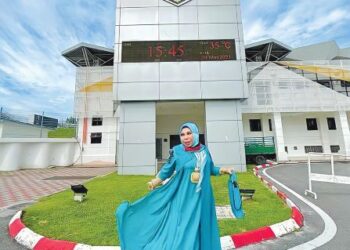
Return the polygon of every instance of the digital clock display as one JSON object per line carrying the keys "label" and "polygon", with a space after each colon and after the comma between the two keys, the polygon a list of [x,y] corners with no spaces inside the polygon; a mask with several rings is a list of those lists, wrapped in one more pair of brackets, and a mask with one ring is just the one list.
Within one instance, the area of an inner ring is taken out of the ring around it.
{"label": "digital clock display", "polygon": [[227,40],[193,40],[171,41],[130,41],[122,43],[122,62],[161,62],[196,61],[213,61],[236,60],[235,39],[229,39]]}

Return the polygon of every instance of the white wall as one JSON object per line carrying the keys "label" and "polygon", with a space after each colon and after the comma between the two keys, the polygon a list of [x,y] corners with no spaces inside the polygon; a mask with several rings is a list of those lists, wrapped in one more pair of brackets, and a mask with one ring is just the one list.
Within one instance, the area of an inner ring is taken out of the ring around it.
{"label": "white wall", "polygon": [[[323,146],[324,153],[330,153],[330,145],[339,145],[341,150],[337,153],[344,154],[344,144],[340,130],[340,123],[338,115],[333,112],[324,112],[320,113],[282,113],[282,121],[284,142],[288,149],[288,160],[306,159],[305,146],[315,146],[319,145]],[[274,136],[274,131],[269,131],[268,119],[272,119],[272,114],[264,113],[266,114],[243,114],[244,137],[253,137]],[[262,132],[250,132],[249,119],[261,119],[262,123]],[[307,130],[306,118],[316,118],[317,120],[318,130]],[[337,130],[328,130],[327,117],[331,117],[335,118],[336,126]]]}
{"label": "white wall", "polygon": [[7,139],[3,138],[0,141],[0,171],[12,171],[22,169],[46,168],[50,166],[69,166],[75,163],[78,159],[80,150],[79,147],[79,143],[74,139],[65,139],[31,138],[32,139],[24,138],[11,138]]}
{"label": "white wall", "polygon": [[[34,125],[16,122],[5,120],[3,120],[0,124],[0,138],[40,138],[40,127]],[[42,128],[42,138],[47,138],[48,136],[48,132],[52,129]]]}
{"label": "white wall", "polygon": [[[283,130],[284,134],[285,144],[288,148],[288,155],[289,159],[298,158],[301,156],[305,156],[305,151],[304,146],[322,145],[325,153],[330,151],[330,145],[339,145],[341,154],[344,150],[343,140],[339,137],[339,127],[340,125],[339,120],[334,113],[304,113],[302,114],[283,114],[282,117]],[[306,122],[306,118],[316,118],[317,120],[318,130],[313,130],[311,131],[307,130]],[[337,130],[329,130],[327,123],[327,117],[334,117],[336,122]]]}
{"label": "white wall", "polygon": [[[223,98],[240,99],[248,95],[242,21],[239,1],[235,0],[213,1],[193,0],[179,7],[174,6],[166,1],[150,0],[131,1],[127,0],[117,0],[115,37],[114,78],[114,96],[116,100],[124,101],[151,100],[219,99]],[[235,39],[235,45],[237,60],[217,61],[203,61],[173,62],[121,63],[122,47],[122,42],[131,41],[212,40],[210,39]],[[179,90],[187,87],[186,95]]]}
{"label": "white wall", "polygon": [[246,166],[243,131],[242,116],[240,102],[233,100],[225,100],[217,101],[211,100],[213,101],[206,101],[205,104],[206,109],[205,112],[207,132],[207,144],[212,156],[214,163],[215,164],[220,167],[233,167],[235,171],[246,171]]}
{"label": "white wall", "polygon": [[105,66],[101,67],[83,67],[77,68],[76,74],[75,93],[74,108],[75,116],[80,118],[83,117],[91,117],[95,115],[100,115],[106,117],[113,117],[113,93],[112,89],[104,89],[104,91],[97,91],[98,87],[95,89],[88,89],[89,87],[93,87],[97,85],[97,87],[100,82],[104,82],[106,86],[113,74],[113,66]]}
{"label": "white wall", "polygon": [[[269,126],[268,119],[270,119],[272,120],[272,114],[248,114],[244,113],[246,114],[242,114],[243,126],[244,133],[244,137],[259,137],[274,136],[274,132],[269,130]],[[261,119],[262,131],[250,131],[250,127],[249,120],[252,119]],[[272,124],[273,126],[273,123],[271,120]]]}
{"label": "white wall", "polygon": [[118,173],[124,175],[132,174],[133,175],[141,174],[154,175],[157,169],[155,148],[156,128],[156,106],[154,102],[126,102],[121,104],[120,111],[120,136],[117,147],[118,157],[117,156]]}
{"label": "white wall", "polygon": [[[116,118],[110,117],[103,117],[102,126],[92,126],[92,118],[88,118],[87,135],[86,139],[86,143],[82,147],[82,155],[79,159],[79,163],[87,163],[95,161],[101,161],[111,163],[115,163],[116,145],[117,137],[116,139],[117,122]],[[102,139],[101,144],[91,144],[91,133],[96,133],[101,131],[102,135]],[[78,140],[82,145],[83,133],[83,119],[79,119]]]}
{"label": "white wall", "polygon": [[[113,74],[113,66],[104,66],[102,67],[85,67],[77,68],[76,77],[75,102],[75,106],[74,108],[75,114],[79,119],[77,136],[82,148],[82,154],[78,162],[82,164],[97,161],[112,163],[115,163],[116,146],[117,136],[117,118],[113,109],[113,94],[112,89],[105,89],[100,91],[97,89],[92,89],[88,90],[87,87],[97,85],[101,82],[104,82],[106,86]],[[102,132],[102,140],[101,144],[91,144],[90,134],[95,132]],[[83,123],[85,116],[88,120],[87,133],[86,140],[86,144],[83,145]],[[92,126],[92,117],[103,117],[103,126]]]}

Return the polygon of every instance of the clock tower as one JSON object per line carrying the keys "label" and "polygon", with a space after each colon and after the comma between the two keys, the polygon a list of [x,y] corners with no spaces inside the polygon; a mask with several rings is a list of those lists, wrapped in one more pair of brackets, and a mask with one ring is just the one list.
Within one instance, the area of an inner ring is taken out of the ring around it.
{"label": "clock tower", "polygon": [[204,143],[209,147],[215,164],[219,166],[233,166],[236,171],[246,171],[241,107],[241,101],[248,97],[246,66],[241,15],[239,0],[117,0],[116,16],[113,90],[114,102],[118,108],[117,157],[118,173],[123,174],[155,174],[161,164],[167,157],[167,151],[176,143],[179,126],[188,120],[198,123]]}

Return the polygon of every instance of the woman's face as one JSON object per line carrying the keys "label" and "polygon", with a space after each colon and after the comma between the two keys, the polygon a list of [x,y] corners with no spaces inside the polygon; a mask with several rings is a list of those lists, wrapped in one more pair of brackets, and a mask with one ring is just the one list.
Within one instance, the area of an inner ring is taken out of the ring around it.
{"label": "woman's face", "polygon": [[182,129],[180,135],[180,139],[182,144],[186,147],[191,147],[193,143],[193,135],[190,129],[186,127]]}

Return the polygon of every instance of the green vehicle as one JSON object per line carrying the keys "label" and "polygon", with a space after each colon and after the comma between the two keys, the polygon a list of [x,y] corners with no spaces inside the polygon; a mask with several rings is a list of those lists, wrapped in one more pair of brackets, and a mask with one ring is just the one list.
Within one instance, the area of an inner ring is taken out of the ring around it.
{"label": "green vehicle", "polygon": [[246,158],[247,162],[254,162],[259,165],[265,163],[267,158],[268,159],[274,159],[276,155],[275,148],[274,137],[272,136],[268,136],[270,137],[245,137],[245,150]]}

